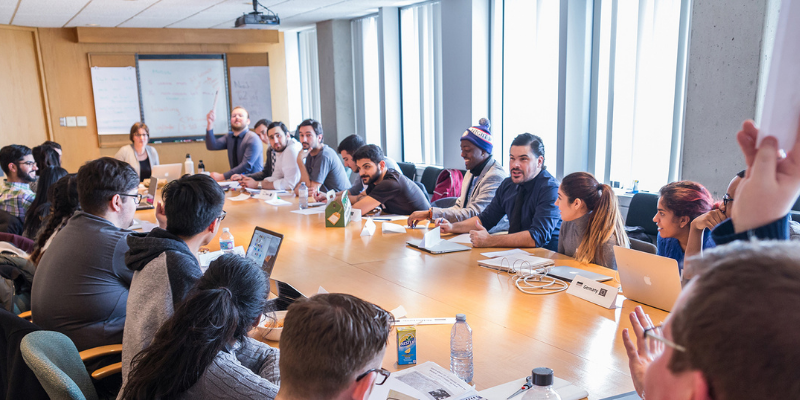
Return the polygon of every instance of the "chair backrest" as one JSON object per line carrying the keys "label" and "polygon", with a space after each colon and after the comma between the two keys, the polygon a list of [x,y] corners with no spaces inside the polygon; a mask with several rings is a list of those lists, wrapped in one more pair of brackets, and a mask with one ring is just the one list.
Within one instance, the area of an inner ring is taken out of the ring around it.
{"label": "chair backrest", "polygon": [[458,199],[458,197],[444,197],[431,202],[431,206],[433,207],[442,208],[448,208],[454,206],[456,202]]}
{"label": "chair backrest", "polygon": [[657,225],[652,221],[657,211],[658,195],[651,193],[638,193],[633,196],[630,202],[625,225],[630,226],[639,226],[643,227],[646,233],[653,236],[657,235],[658,231]]}
{"label": "chair backrest", "polygon": [[401,170],[402,173],[408,178],[413,181],[416,179],[416,166],[412,163],[401,162],[397,162],[398,165]]}
{"label": "chair backrest", "polygon": [[652,254],[657,254],[657,247],[653,244],[636,239],[632,238],[629,238],[630,244],[630,248],[634,250],[640,251]]}
{"label": "chair backrest", "polygon": [[424,169],[420,182],[424,185],[426,191],[429,195],[433,195],[435,188],[438,176],[444,169],[429,166]]}
{"label": "chair backrest", "polygon": [[25,362],[37,377],[51,399],[58,400],[76,400],[80,399],[97,400],[98,396],[88,373],[73,342],[66,336],[60,333],[51,331],[37,331],[30,333],[24,337],[21,343],[21,351]]}
{"label": "chair backrest", "polygon": [[431,197],[431,195],[430,194],[426,192],[426,190],[425,186],[421,183],[417,181],[413,181],[420,189],[423,193],[428,201],[430,201]]}
{"label": "chair backrest", "polygon": [[0,232],[10,233],[17,235],[22,235],[24,227],[21,219],[3,210],[0,210]]}

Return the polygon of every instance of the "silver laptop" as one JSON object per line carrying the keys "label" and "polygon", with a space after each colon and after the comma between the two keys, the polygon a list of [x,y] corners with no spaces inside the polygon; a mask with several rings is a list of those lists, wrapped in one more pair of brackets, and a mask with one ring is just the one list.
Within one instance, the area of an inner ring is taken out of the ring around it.
{"label": "silver laptop", "polygon": [[151,178],[152,176],[160,180],[167,182],[181,178],[182,164],[177,163],[175,164],[164,164],[156,165],[152,166]]}
{"label": "silver laptop", "polygon": [[580,275],[585,278],[594,280],[598,282],[604,282],[613,279],[612,277],[589,271],[567,266],[557,266],[550,269],[546,275],[557,278],[567,282],[572,282],[576,275]]}
{"label": "silver laptop", "polygon": [[473,248],[445,240],[443,240],[434,246],[429,248],[420,247],[421,239],[414,239],[406,242],[409,246],[434,254],[439,254],[471,250]]}
{"label": "silver laptop", "polygon": [[681,291],[681,282],[678,265],[676,260],[618,246],[614,246],[614,250],[617,267],[624,296],[628,299],[670,312]]}

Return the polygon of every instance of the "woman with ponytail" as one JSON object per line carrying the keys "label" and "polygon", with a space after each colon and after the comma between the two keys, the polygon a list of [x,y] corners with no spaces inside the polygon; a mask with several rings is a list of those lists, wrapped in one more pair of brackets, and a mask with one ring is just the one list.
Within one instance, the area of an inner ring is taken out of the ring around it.
{"label": "woman with ponytail", "polygon": [[558,246],[558,252],[575,258],[581,263],[593,263],[617,270],[613,250],[614,245],[629,247],[629,241],[619,209],[617,198],[610,186],[600,183],[588,172],[576,172],[567,176],[562,180],[555,205],[559,207],[563,221]]}
{"label": "woman with ponytail", "polygon": [[278,364],[279,350],[248,337],[247,333],[256,325],[265,309],[268,287],[267,278],[262,270],[252,262],[238,255],[226,254],[214,261],[189,294],[178,306],[173,315],[157,332],[151,345],[134,357],[131,371],[120,398],[132,400],[155,399],[275,399],[280,381]]}
{"label": "woman with ponytail", "polygon": [[[688,245],[692,223],[698,217],[712,210],[715,206],[708,190],[700,184],[692,181],[679,181],[667,184],[660,189],[660,195],[657,208],[657,213],[652,220],[658,225],[657,248],[657,254],[666,257],[677,260],[680,274],[682,272],[685,254]],[[703,249],[714,245],[709,231],[703,235]]]}

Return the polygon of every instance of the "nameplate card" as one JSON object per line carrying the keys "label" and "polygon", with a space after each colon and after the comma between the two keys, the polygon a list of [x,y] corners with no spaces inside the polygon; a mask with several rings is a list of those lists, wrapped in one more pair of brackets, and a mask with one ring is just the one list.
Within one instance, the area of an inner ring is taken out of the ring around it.
{"label": "nameplate card", "polygon": [[567,291],[567,293],[598,305],[604,308],[611,309],[615,307],[618,291],[617,287],[611,286],[577,275],[573,280]]}

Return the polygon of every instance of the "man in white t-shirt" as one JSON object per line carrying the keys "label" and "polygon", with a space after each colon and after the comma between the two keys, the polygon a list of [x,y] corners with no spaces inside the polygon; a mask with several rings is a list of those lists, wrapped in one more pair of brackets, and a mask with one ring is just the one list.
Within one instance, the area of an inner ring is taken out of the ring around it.
{"label": "man in white t-shirt", "polygon": [[247,175],[233,175],[231,179],[240,181],[241,185],[250,188],[285,190],[293,190],[300,180],[301,174],[296,160],[299,152],[302,148],[301,144],[289,135],[287,127],[281,121],[274,121],[267,126],[266,133],[256,131],[262,141],[271,147],[267,150],[272,153],[264,167],[263,171]]}

